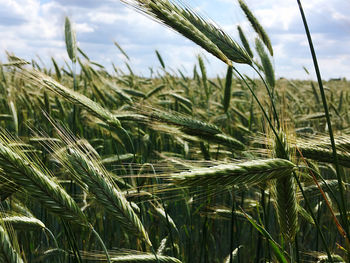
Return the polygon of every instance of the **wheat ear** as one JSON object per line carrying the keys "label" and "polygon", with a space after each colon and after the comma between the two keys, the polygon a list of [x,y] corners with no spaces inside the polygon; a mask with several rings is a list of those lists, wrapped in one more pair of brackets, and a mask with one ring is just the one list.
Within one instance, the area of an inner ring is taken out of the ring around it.
{"label": "wheat ear", "polygon": [[[333,263],[344,263],[346,262],[341,256],[334,254],[332,254],[331,257]],[[321,255],[317,257],[317,262],[315,263],[329,263],[332,261],[330,261],[328,256],[326,255]]]}
{"label": "wheat ear", "polygon": [[255,42],[256,46],[256,49],[261,61],[262,65],[262,69],[263,69],[266,81],[269,85],[269,86],[272,90],[275,86],[275,76],[274,69],[272,65],[271,61],[268,55],[265,51],[264,47],[261,42],[257,37]]}
{"label": "wheat ear", "polygon": [[264,43],[268,49],[270,53],[271,56],[273,56],[273,51],[272,47],[271,42],[267,34],[263,28],[244,1],[245,0],[238,0],[239,4],[241,8],[245,14],[247,18],[251,24],[256,33],[258,34],[260,38]]}
{"label": "wheat ear", "polygon": [[[317,145],[296,145],[297,150],[296,152],[300,157],[300,152],[303,157],[317,161],[329,163],[335,163],[331,150],[321,147],[317,147]],[[341,152],[337,152],[337,156],[339,164],[345,167],[350,167],[350,155],[346,153]]]}
{"label": "wheat ear", "polygon": [[38,219],[34,217],[20,216],[16,216],[6,215],[0,219],[0,221],[4,222],[5,225],[8,224],[12,226],[15,230],[41,230],[46,228],[45,224],[41,221]]}
{"label": "wheat ear", "polygon": [[278,178],[291,173],[296,166],[288,160],[280,159],[268,159],[266,160],[257,160],[244,162],[240,163],[224,164],[207,168],[201,168],[176,174],[171,175],[171,180],[177,185],[188,187],[201,186],[218,187],[216,186],[228,187],[234,185],[240,186],[245,185],[253,185],[272,179]]}
{"label": "wheat ear", "polygon": [[111,259],[112,262],[118,262],[122,263],[126,262],[131,263],[176,263],[181,263],[181,261],[176,258],[167,256],[157,255],[157,257],[151,254],[136,254],[134,255],[125,255],[113,257]]}
{"label": "wheat ear", "polygon": [[131,5],[177,31],[178,32],[194,42],[227,64],[232,66],[231,60],[237,63],[251,64],[252,62],[250,57],[246,51],[242,48],[223,31],[212,24],[204,20],[204,19],[188,8],[184,8],[167,0],[162,0],[158,1],[154,0],[121,0],[124,2]]}
{"label": "wheat ear", "polygon": [[188,116],[174,112],[166,112],[159,110],[154,110],[150,112],[142,112],[142,114],[148,117],[150,121],[157,121],[162,123],[166,123],[174,125],[180,128],[182,132],[183,132],[189,135],[198,137],[205,140],[214,142],[231,147],[235,149],[242,150],[246,147],[238,140],[230,136],[223,133],[217,126],[198,120],[192,118]]}
{"label": "wheat ear", "polygon": [[156,19],[166,25],[172,28],[187,38],[191,40],[227,64],[231,65],[231,61],[224,54],[216,45],[181,14],[181,10],[177,6],[166,0],[157,1],[151,0],[122,0],[122,2],[126,3],[133,6],[137,9]]}
{"label": "wheat ear", "polygon": [[65,39],[67,52],[69,56],[69,57],[75,64],[77,57],[77,47],[75,31],[73,29],[70,21],[68,17],[66,17],[65,20]]}
{"label": "wheat ear", "polygon": [[[298,222],[298,214],[296,194],[296,186],[292,172],[291,171],[276,179],[275,189],[276,195],[277,214],[282,234],[289,242],[293,241],[297,230]],[[280,158],[284,158],[290,160],[291,157],[289,147],[286,139],[286,135],[281,131],[278,138],[276,138],[274,148],[274,156]]]}
{"label": "wheat ear", "polygon": [[62,85],[50,77],[39,72],[34,70],[31,71],[23,69],[22,72],[28,78],[39,86],[48,89],[61,96],[73,103],[80,106],[98,118],[110,125],[117,128],[121,127],[119,120],[109,111],[104,108],[99,104],[93,101],[87,97],[77,92]]}
{"label": "wheat ear", "polygon": [[25,190],[28,195],[40,202],[41,202],[44,207],[51,212],[67,220],[74,221],[79,224],[83,224],[87,222],[87,220],[74,200],[66,192],[63,188],[54,181],[51,177],[46,175],[38,166],[38,165],[26,158],[23,153],[17,153],[6,145],[5,147],[5,142],[3,138],[0,141],[0,167],[2,168],[7,179],[12,181]]}
{"label": "wheat ear", "polygon": [[11,239],[9,237],[7,231],[2,227],[4,226],[0,226],[0,261],[6,263],[24,263],[24,262],[18,253],[13,247],[11,243]]}
{"label": "wheat ear", "polygon": [[243,46],[251,58],[255,57],[254,56],[254,55],[251,49],[248,41],[241,27],[238,24],[237,29],[239,33],[239,36]]}
{"label": "wheat ear", "polygon": [[98,162],[93,160],[80,151],[76,148],[70,148],[66,155],[67,161],[63,164],[68,167],[75,179],[84,187],[88,186],[88,190],[95,195],[97,202],[101,203],[109,212],[115,216],[119,223],[129,230],[132,231],[142,238],[151,246],[152,245],[145,228],[127,200],[120,190],[110,180]]}

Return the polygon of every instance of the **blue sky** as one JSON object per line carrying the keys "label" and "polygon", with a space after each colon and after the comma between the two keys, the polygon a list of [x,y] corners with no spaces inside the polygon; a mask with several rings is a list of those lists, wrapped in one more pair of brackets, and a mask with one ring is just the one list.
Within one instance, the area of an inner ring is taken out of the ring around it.
{"label": "blue sky", "polygon": [[[196,61],[196,56],[200,54],[206,57],[208,74],[212,76],[225,74],[226,66],[197,46],[178,34],[115,0],[0,0],[0,60],[5,61],[5,50],[12,52],[21,57],[28,59],[35,58],[39,54],[44,63],[49,67],[51,55],[62,64],[67,57],[64,44],[64,18],[67,14],[74,22],[79,46],[95,61],[104,65],[109,68],[112,62],[119,67],[124,68],[125,59],[113,44],[116,40],[125,50],[131,58],[130,63],[135,72],[148,76],[150,66],[157,70],[160,66],[155,55],[155,49],[159,50],[166,64],[169,69],[180,69],[190,74]],[[298,78],[303,79],[314,78],[312,63],[299,13],[297,7],[296,0],[245,0],[270,36],[275,53],[274,60],[275,69],[277,77]],[[350,77],[350,2],[346,0],[304,0],[305,9],[316,48],[322,74],[324,79],[336,77]],[[240,9],[236,0],[187,0],[186,3],[205,17],[213,20],[234,38],[238,40],[236,28],[238,24],[242,26],[251,43],[254,43],[255,34]],[[253,75],[247,67],[239,67],[244,72]],[[312,73],[310,77],[304,72],[303,65]]]}

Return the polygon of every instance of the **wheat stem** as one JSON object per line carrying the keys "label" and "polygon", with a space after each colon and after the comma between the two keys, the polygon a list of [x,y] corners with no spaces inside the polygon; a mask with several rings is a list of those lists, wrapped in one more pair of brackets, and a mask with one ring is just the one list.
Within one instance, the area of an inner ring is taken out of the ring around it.
{"label": "wheat stem", "polygon": [[[322,80],[315,51],[305,15],[303,9],[302,5],[300,0],[297,0],[302,19],[307,37],[309,45],[318,82],[325,114],[332,148],[332,154],[335,164],[338,183],[341,201],[341,207],[340,211],[342,220],[342,222],[345,226],[345,231],[349,237],[349,225],[348,220],[346,214],[347,206],[344,193],[343,184],[342,173],[339,164],[338,159],[335,142],[333,133],[332,124],[330,118],[329,111],[325,94]],[[329,254],[327,253],[329,258],[331,259]]]}

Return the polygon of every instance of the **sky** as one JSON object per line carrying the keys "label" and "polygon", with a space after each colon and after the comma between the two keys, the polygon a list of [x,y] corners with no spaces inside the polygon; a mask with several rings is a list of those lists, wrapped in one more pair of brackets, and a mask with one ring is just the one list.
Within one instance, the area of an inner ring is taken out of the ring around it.
{"label": "sky", "polygon": [[[129,63],[135,73],[148,77],[151,69],[159,70],[160,66],[154,50],[159,50],[169,71],[178,69],[191,76],[198,55],[204,56],[208,75],[212,77],[225,75],[226,65],[187,39],[170,29],[154,21],[117,0],[0,0],[0,61],[6,61],[5,50],[25,59],[40,59],[48,68],[52,66],[49,58],[53,57],[62,65],[68,58],[65,48],[64,35],[64,17],[69,16],[74,25],[77,36],[78,46],[93,60],[111,69],[112,63],[124,70],[126,59],[113,44],[114,41],[118,42],[130,57]],[[248,5],[270,36],[274,52],[273,62],[277,77],[284,77],[292,79],[315,79],[312,61],[296,0],[245,0]],[[316,51],[323,79],[345,77],[350,80],[350,0],[308,0],[303,3]],[[237,25],[241,25],[252,46],[256,35],[239,7],[237,0],[182,0],[194,10],[206,18],[212,20],[234,39],[238,41]],[[254,73],[246,66],[238,66],[241,71],[253,77]],[[303,67],[309,70],[310,76],[306,73]]]}

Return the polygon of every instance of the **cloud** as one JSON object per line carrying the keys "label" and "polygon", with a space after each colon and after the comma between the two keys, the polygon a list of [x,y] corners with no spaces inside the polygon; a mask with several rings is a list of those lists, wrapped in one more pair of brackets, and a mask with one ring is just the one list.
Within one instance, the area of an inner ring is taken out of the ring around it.
{"label": "cloud", "polygon": [[[313,73],[313,66],[307,40],[299,11],[295,1],[286,0],[278,3],[272,0],[263,1],[251,0],[246,1],[260,21],[270,36],[275,52],[275,65],[277,75],[292,78],[305,78],[307,77],[302,67],[307,66]],[[312,0],[308,1],[304,1],[304,9],[312,35],[322,74],[324,78],[330,78],[336,76],[343,76],[350,77],[350,73],[349,68],[346,63],[346,58],[350,52],[350,20],[346,12],[350,7],[350,3],[338,0],[331,1],[323,0]],[[311,77],[315,78],[314,73]]]}
{"label": "cloud", "polygon": [[70,8],[75,7],[88,9],[99,8],[102,6],[108,6],[117,2],[119,1],[111,0],[105,0],[101,1],[91,0],[55,0],[52,2],[55,2],[63,6]]}
{"label": "cloud", "polygon": [[[4,60],[5,49],[27,59],[35,58],[37,53],[50,66],[50,56],[54,56],[60,63],[67,58],[64,43],[64,18],[67,14],[74,23],[79,45],[92,59],[110,68],[112,62],[123,67],[124,58],[113,44],[116,40],[126,51],[131,58],[131,64],[135,71],[142,74],[149,74],[149,67],[160,68],[154,52],[156,48],[160,51],[167,66],[175,71],[180,67],[191,75],[199,53],[205,54],[208,59],[208,72],[209,76],[224,75],[227,67],[211,55],[172,30],[163,26],[149,18],[120,3],[120,0],[106,0],[102,1],[84,0],[0,0],[0,58]],[[294,0],[279,1],[271,0],[262,1],[258,0],[245,0],[270,36],[275,52],[274,62],[277,75],[292,78],[308,78],[301,67],[305,66],[312,70],[312,62],[298,8]],[[350,78],[350,72],[348,64],[350,51],[350,20],[348,13],[350,2],[339,0],[309,0],[304,3],[305,10],[316,49],[322,73],[324,78],[343,76]],[[234,38],[238,40],[237,27],[238,23],[242,26],[252,46],[256,35],[235,0],[194,0],[189,3],[205,17],[215,21]],[[244,73],[251,72],[246,67],[240,67]]]}

